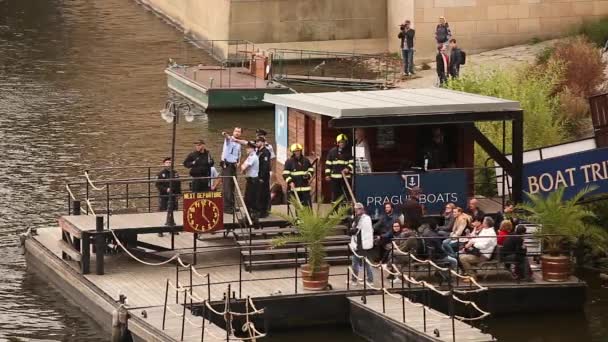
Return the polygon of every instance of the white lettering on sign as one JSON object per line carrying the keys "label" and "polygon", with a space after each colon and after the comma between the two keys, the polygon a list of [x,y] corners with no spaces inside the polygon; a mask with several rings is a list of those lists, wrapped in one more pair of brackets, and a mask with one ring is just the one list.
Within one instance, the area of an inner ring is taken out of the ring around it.
{"label": "white lettering on sign", "polygon": [[569,168],[552,172],[543,173],[537,176],[528,176],[528,189],[531,194],[534,194],[540,192],[549,192],[554,191],[561,187],[571,187],[576,186],[576,173],[583,174],[581,179],[579,175],[579,182],[583,177],[585,184],[608,180],[608,161],[604,161],[599,163],[593,163],[580,166],[578,169],[574,168]]}
{"label": "white lettering on sign", "polygon": [[[452,202],[454,203],[459,201],[458,193],[430,193],[428,194],[420,194],[419,200],[421,204],[432,204],[439,203],[446,204]],[[410,197],[404,195],[400,196],[395,195],[391,196],[368,196],[366,199],[366,206],[381,206],[385,203],[389,202],[395,205],[403,204]]]}

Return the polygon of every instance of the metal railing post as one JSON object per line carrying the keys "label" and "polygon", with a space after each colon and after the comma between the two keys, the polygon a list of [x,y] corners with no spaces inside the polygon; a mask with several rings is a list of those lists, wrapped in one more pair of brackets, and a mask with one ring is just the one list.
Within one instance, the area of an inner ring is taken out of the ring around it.
{"label": "metal railing post", "polygon": [[167,309],[168,295],[169,284],[169,280],[167,277],[166,282],[166,288],[164,302],[163,316],[162,323],[162,330],[166,329],[165,328],[166,313]]}
{"label": "metal railing post", "polygon": [[[422,304],[423,322],[423,330],[426,334],[427,331],[426,318],[426,308],[424,302],[424,300],[421,300]],[[426,292],[426,290],[425,284],[423,281],[422,286],[423,290],[422,295],[424,299]]]}
{"label": "metal railing post", "polygon": [[179,263],[176,263],[176,290],[175,292],[176,304],[179,304],[178,292],[179,284]]}
{"label": "metal railing post", "polygon": [[109,183],[106,183],[106,209],[107,221],[106,223],[108,230],[110,226],[110,187]]}
{"label": "metal railing post", "polygon": [[147,188],[148,192],[148,212],[151,212],[151,168],[149,167],[147,168],[148,176]]}
{"label": "metal railing post", "polygon": [[205,329],[206,313],[206,306],[203,302],[202,314],[202,318],[201,333],[201,342],[204,342]]}
{"label": "metal railing post", "polygon": [[191,263],[189,266],[189,280],[190,286],[189,291],[191,296],[190,297],[190,303],[192,307],[193,301],[192,297],[193,291],[193,267]]}
{"label": "metal railing post", "polygon": [[299,293],[298,292],[298,288],[297,284],[298,278],[298,258],[299,248],[296,244],[295,257],[294,276],[294,286],[295,294]]}
{"label": "metal railing post", "polygon": [[96,226],[95,245],[96,267],[96,275],[104,275],[104,264],[105,242],[105,235],[103,234],[104,226],[104,220],[103,216],[96,216]]}
{"label": "metal railing post", "polygon": [[129,206],[129,183],[127,183],[126,186],[126,207],[128,210]]}
{"label": "metal railing post", "polygon": [[[401,287],[402,293],[401,291],[402,307],[402,319],[405,324],[405,299],[404,294],[405,284],[405,278],[400,271],[399,277],[400,276],[402,281],[401,283]],[[409,282],[408,283],[409,285]]]}
{"label": "metal railing post", "polygon": [[[361,258],[357,257],[357,258],[360,263],[360,267],[359,268],[363,273],[364,288],[363,295],[362,299],[364,304],[367,304],[367,300],[366,296],[367,292],[367,280],[366,273],[367,275],[366,268],[366,257]],[[362,267],[362,271],[361,269]]]}
{"label": "metal railing post", "polygon": [[242,277],[243,259],[242,252],[239,259],[240,264],[239,265],[239,298],[242,298]]}
{"label": "metal railing post", "polygon": [[180,341],[183,341],[184,339],[185,321],[185,316],[187,300],[187,291],[184,291],[183,302],[182,317],[181,332]]}
{"label": "metal railing post", "polygon": [[386,289],[384,287],[384,270],[382,266],[380,268],[381,283],[382,293],[382,306],[383,314],[386,313],[385,302],[385,293]]}
{"label": "metal railing post", "polygon": [[208,297],[208,301],[211,301],[211,290],[210,275],[211,274],[207,273],[207,289]]}

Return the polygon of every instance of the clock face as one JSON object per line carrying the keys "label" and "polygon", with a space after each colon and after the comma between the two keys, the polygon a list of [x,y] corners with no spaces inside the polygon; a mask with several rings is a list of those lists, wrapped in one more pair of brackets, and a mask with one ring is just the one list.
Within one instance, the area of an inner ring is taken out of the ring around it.
{"label": "clock face", "polygon": [[220,210],[214,202],[208,199],[198,199],[191,204],[187,209],[187,218],[188,223],[193,230],[197,232],[206,232],[215,229],[220,221]]}

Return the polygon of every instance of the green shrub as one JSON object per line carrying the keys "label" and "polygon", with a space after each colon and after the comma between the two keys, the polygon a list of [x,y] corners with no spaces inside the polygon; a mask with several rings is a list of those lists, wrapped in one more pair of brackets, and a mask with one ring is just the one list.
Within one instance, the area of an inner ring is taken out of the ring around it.
{"label": "green shrub", "polygon": [[550,60],[553,55],[555,48],[552,46],[548,46],[544,48],[536,55],[536,64],[546,64]]}
{"label": "green shrub", "polygon": [[[461,91],[519,101],[524,112],[524,148],[528,149],[555,144],[563,142],[566,135],[560,120],[559,103],[554,94],[555,87],[561,82],[563,68],[559,63],[550,62],[541,68],[528,66],[520,68],[480,70],[469,72],[458,79],[448,82],[447,88]],[[490,139],[499,150],[503,149],[502,138],[503,122],[482,122],[476,124],[480,131]],[[494,173],[481,170],[476,173],[476,183],[485,183],[476,187],[476,193],[488,196],[494,194],[495,188],[492,184],[494,177]],[[475,153],[475,166],[484,167],[488,156],[480,147],[476,146]],[[511,125],[507,123],[504,149],[507,153],[511,153]]]}
{"label": "green shrub", "polygon": [[603,47],[605,43],[608,38],[608,16],[596,21],[590,21],[583,23],[577,33],[585,36],[591,41],[599,47]]}

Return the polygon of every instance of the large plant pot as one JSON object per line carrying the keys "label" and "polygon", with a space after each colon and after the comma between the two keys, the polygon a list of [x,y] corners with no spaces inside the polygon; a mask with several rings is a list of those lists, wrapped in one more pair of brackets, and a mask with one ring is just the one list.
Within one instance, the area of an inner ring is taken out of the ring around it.
{"label": "large plant pot", "polygon": [[556,282],[562,282],[568,280],[571,274],[571,264],[569,256],[561,256],[541,255],[542,268],[542,272],[543,280],[547,281]]}
{"label": "large plant pot", "polygon": [[311,267],[308,263],[301,266],[301,272],[303,287],[306,290],[318,291],[326,289],[328,285],[329,271],[329,265],[325,264],[321,265],[319,269],[315,273],[311,272]]}

